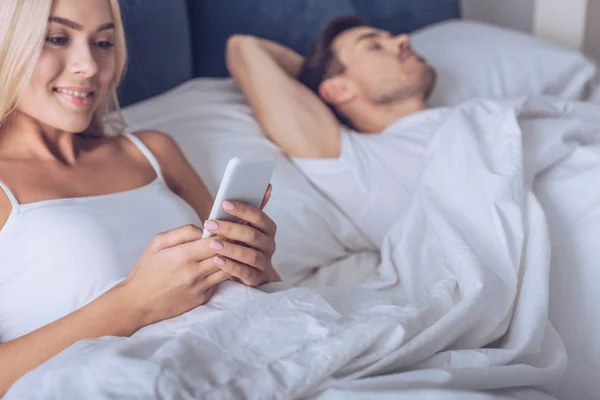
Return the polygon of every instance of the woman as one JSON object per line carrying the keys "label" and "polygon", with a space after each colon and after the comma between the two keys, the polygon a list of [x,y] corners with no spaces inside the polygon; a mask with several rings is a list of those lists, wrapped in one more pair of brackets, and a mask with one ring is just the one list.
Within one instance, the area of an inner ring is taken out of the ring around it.
{"label": "woman", "polygon": [[208,215],[213,200],[175,143],[167,135],[151,131],[108,137],[103,132],[100,120],[116,98],[115,89],[125,66],[125,44],[117,0],[1,0],[0,5],[0,355],[0,393],[5,393],[16,379],[79,340],[108,335],[131,335],[143,326],[179,315],[207,301],[219,283],[231,278],[253,286],[280,279],[270,262],[274,249],[275,224],[262,211],[246,205],[226,202],[224,208],[247,223],[235,224],[219,221],[206,221],[203,227],[217,234],[216,238],[201,240],[202,230],[196,226]]}

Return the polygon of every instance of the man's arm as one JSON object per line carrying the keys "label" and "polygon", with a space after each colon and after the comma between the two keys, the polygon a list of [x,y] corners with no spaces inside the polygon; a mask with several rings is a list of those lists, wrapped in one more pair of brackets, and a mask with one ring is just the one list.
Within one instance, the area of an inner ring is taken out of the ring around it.
{"label": "man's arm", "polygon": [[268,136],[290,156],[305,158],[334,158],[340,155],[340,125],[331,111],[318,96],[295,79],[303,62],[303,57],[289,49],[274,42],[250,36],[236,35],[229,39],[227,47],[227,64],[230,73],[246,96],[262,128]]}

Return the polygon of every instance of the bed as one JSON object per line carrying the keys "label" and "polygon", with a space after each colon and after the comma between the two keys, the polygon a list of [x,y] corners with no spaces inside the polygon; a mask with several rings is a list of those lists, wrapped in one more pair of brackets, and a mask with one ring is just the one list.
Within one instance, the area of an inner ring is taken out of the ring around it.
{"label": "bed", "polygon": [[[119,95],[130,130],[153,128],[172,134],[214,195],[228,159],[267,151],[277,157],[273,196],[267,211],[278,224],[278,249],[273,260],[285,281],[256,291],[225,284],[209,305],[162,325],[145,328],[128,341],[112,338],[80,342],[20,380],[8,394],[7,399],[76,398],[416,398],[472,399],[486,398],[595,398],[598,388],[595,378],[600,371],[600,346],[594,343],[600,328],[593,285],[600,277],[589,253],[578,271],[566,271],[563,267],[573,261],[563,254],[553,262],[549,235],[543,229],[543,207],[554,207],[549,193],[572,190],[563,179],[538,187],[537,199],[515,200],[513,188],[527,180],[518,148],[494,140],[484,125],[461,129],[463,115],[481,115],[500,106],[521,114],[524,122],[533,113],[553,122],[552,137],[571,138],[574,125],[585,144],[596,141],[596,109],[577,104],[570,124],[561,124],[556,109],[570,105],[526,100],[523,96],[543,95],[563,101],[587,100],[593,93],[597,67],[580,54],[530,36],[478,23],[460,20],[458,0],[330,0],[185,0],[128,0],[122,4],[131,60]],[[467,102],[446,129],[461,131],[458,142],[438,142],[439,159],[433,157],[423,190],[408,219],[397,225],[382,243],[375,243],[330,201],[321,195],[277,148],[264,137],[241,93],[227,74],[223,57],[226,39],[234,33],[254,34],[276,40],[305,55],[323,23],[335,15],[359,14],[374,25],[397,33],[411,31],[415,48],[437,69],[439,78],[431,100],[432,106],[455,106]],[[443,169],[456,185],[469,185],[461,171],[481,165],[491,169],[468,199],[436,176]],[[532,123],[529,146],[542,149],[531,165],[557,153],[568,140],[556,141],[554,154],[534,140],[548,133]],[[505,159],[479,159],[469,156],[468,148],[484,153],[505,147]],[[465,207],[482,218],[477,221],[463,216]],[[522,140],[520,131],[508,131],[507,138]],[[583,324],[573,311],[587,315]],[[489,136],[489,141],[477,141],[477,135]],[[490,200],[482,205],[473,198]]]}

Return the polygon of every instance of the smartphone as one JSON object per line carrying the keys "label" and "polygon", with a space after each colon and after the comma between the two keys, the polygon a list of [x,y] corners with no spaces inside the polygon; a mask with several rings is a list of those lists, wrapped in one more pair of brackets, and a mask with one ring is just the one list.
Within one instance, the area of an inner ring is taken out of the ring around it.
{"label": "smartphone", "polygon": [[[240,220],[223,210],[223,202],[227,200],[234,201],[250,205],[256,207],[260,207],[273,174],[276,164],[276,160],[274,156],[265,155],[256,158],[238,157],[231,159],[228,163],[215,198],[209,219],[236,222]],[[203,238],[211,237],[215,235],[205,229]]]}

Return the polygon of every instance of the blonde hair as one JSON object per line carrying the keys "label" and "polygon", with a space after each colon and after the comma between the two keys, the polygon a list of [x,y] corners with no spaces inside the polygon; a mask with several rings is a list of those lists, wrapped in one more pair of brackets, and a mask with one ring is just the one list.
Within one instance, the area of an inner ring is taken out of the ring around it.
{"label": "blonde hair", "polygon": [[[6,122],[17,105],[32,76],[38,58],[44,45],[48,20],[52,9],[53,0],[0,0],[0,128]],[[110,121],[113,125],[112,131],[119,132],[125,125],[120,110],[116,89],[124,73],[127,59],[126,45],[122,20],[118,0],[108,0],[110,5],[113,16],[115,28],[115,44],[116,72],[107,97],[98,109],[87,131],[89,134],[105,136],[105,132],[103,120],[110,111],[116,110],[117,118]],[[114,129],[115,123],[121,125],[121,129]]]}

